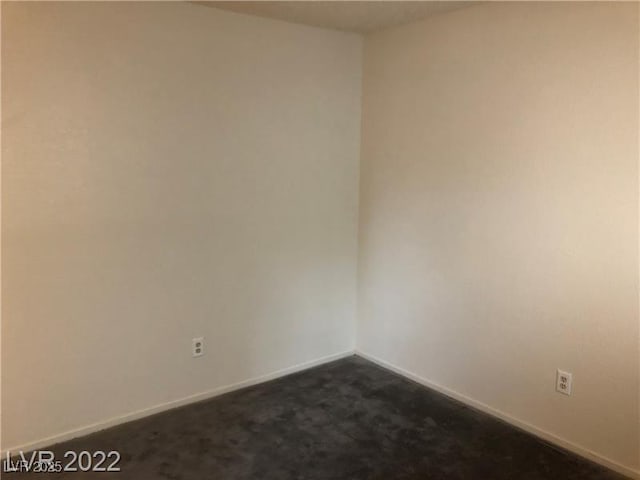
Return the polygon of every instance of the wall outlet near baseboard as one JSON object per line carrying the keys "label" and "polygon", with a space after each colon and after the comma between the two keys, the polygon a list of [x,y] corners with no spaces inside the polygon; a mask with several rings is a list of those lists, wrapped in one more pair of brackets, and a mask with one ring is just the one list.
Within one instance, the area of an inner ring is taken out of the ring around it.
{"label": "wall outlet near baseboard", "polygon": [[567,395],[571,395],[572,387],[572,373],[570,373],[559,369],[557,370],[556,385],[556,391],[562,394]]}
{"label": "wall outlet near baseboard", "polygon": [[194,357],[198,357],[203,355],[204,353],[204,337],[197,337],[192,339],[192,356]]}

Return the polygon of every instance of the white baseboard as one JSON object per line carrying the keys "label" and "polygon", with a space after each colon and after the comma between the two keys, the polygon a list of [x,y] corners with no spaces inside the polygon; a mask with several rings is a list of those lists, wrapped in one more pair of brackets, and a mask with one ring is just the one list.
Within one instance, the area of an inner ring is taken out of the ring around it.
{"label": "white baseboard", "polygon": [[351,350],[327,356],[299,364],[233,384],[216,388],[186,397],[132,412],[54,435],[35,441],[1,450],[0,456],[4,457],[7,451],[14,452],[22,451],[26,452],[45,448],[58,443],[82,436],[178,407],[215,397],[230,392],[278,378],[355,354],[394,372],[461,402],[471,407],[500,419],[540,438],[631,478],[640,480],[640,471],[627,467],[594,452],[516,418],[481,402],[449,389],[360,350]]}
{"label": "white baseboard", "polygon": [[34,450],[41,449],[69,440],[132,421],[158,413],[189,404],[212,398],[226,393],[262,383],[311,368],[326,363],[354,355],[353,349],[319,358],[236,383],[216,388],[178,399],[97,422],[38,440],[0,450],[0,456],[4,459],[7,451],[16,453],[20,451],[27,452]]}
{"label": "white baseboard", "polygon": [[545,441],[556,445],[562,448],[633,479],[640,479],[640,471],[627,467],[588,449],[541,429],[481,402],[426,379],[420,376],[365,352],[356,349],[355,353],[359,356],[418,383],[463,403],[475,409],[500,419]]}

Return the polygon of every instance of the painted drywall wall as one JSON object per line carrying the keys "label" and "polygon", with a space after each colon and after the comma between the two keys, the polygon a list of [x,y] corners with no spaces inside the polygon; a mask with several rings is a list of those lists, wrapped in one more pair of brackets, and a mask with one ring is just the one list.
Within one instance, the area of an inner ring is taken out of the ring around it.
{"label": "painted drywall wall", "polygon": [[[569,3],[517,2],[478,5],[368,36],[365,40],[361,169],[358,350],[541,429],[629,469],[639,468],[638,223],[638,3]],[[573,372],[573,394],[569,397],[555,393],[556,368]]]}
{"label": "painted drywall wall", "polygon": [[[241,15],[185,3],[2,3],[2,183],[2,365],[3,449],[12,448],[309,361],[348,350],[354,347],[359,137],[362,39],[358,36]],[[205,356],[191,358],[191,338],[205,336]]]}

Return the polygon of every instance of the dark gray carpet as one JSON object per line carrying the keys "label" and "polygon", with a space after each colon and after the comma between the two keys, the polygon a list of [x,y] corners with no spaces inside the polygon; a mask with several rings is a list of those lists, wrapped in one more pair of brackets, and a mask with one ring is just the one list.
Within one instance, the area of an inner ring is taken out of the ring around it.
{"label": "dark gray carpet", "polygon": [[355,356],[280,379],[143,419],[58,445],[53,449],[60,458],[66,450],[117,450],[122,453],[121,473],[12,474],[8,478],[93,478],[197,480],[264,480],[433,479],[524,480],[547,479],[579,480],[624,478],[598,466],[545,444],[533,437]]}

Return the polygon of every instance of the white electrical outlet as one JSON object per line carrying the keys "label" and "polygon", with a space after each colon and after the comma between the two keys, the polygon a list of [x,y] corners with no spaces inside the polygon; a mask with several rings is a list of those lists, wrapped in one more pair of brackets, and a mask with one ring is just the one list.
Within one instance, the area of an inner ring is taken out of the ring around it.
{"label": "white electrical outlet", "polygon": [[198,357],[203,355],[204,353],[204,337],[198,337],[192,339],[192,356],[194,357]]}
{"label": "white electrical outlet", "polygon": [[557,369],[556,387],[556,391],[565,395],[571,395],[572,387],[572,374],[568,372]]}

